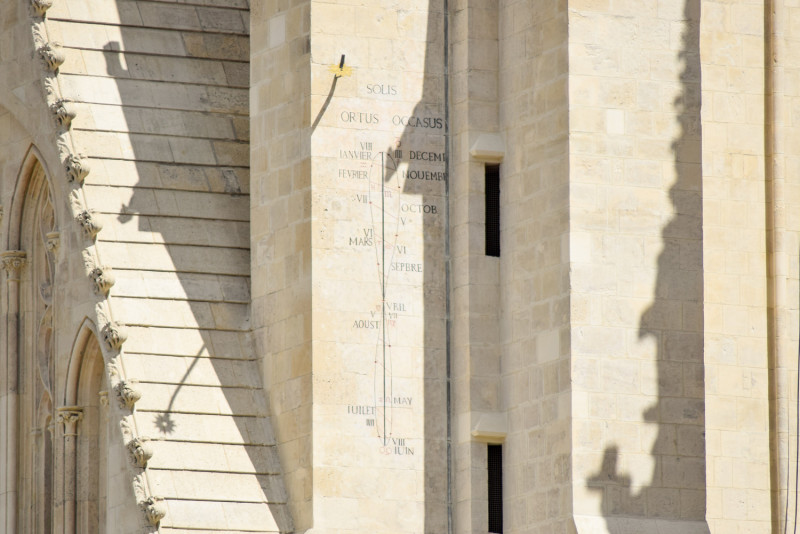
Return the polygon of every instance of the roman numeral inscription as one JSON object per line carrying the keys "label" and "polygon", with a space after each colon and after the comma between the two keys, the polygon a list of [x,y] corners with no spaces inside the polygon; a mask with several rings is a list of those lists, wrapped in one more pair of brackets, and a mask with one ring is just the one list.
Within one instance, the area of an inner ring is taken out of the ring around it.
{"label": "roman numeral inscription", "polygon": [[[340,256],[336,264],[359,274],[350,282],[352,301],[337,311],[342,329],[352,341],[344,350],[347,366],[359,387],[341,391],[348,403],[344,407],[347,420],[357,419],[358,427],[349,427],[351,432],[367,433],[376,438],[373,451],[384,457],[413,459],[425,435],[421,407],[414,404],[413,399],[424,392],[425,369],[421,366],[425,349],[420,340],[428,340],[419,330],[425,319],[425,264],[426,244],[441,235],[445,203],[444,186],[447,176],[445,165],[444,118],[435,114],[436,107],[416,108],[417,103],[398,100],[394,85],[377,81],[371,91],[361,92],[360,104],[351,100],[330,115],[336,126],[329,130],[325,151],[336,163],[331,182],[331,208],[327,225],[333,240],[333,249]],[[370,109],[370,103],[381,98],[381,109]],[[363,301],[365,308],[361,313],[352,305]]]}

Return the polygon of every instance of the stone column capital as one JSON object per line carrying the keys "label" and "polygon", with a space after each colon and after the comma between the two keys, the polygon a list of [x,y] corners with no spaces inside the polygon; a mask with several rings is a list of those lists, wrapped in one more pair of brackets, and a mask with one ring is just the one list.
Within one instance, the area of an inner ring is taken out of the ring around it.
{"label": "stone column capital", "polygon": [[18,250],[12,250],[0,253],[0,260],[2,260],[2,266],[6,273],[8,279],[14,281],[18,281],[21,271],[27,263],[26,254],[24,251]]}
{"label": "stone column capital", "polygon": [[64,433],[65,436],[73,436],[77,435],[77,423],[81,421],[83,416],[83,408],[76,406],[64,406],[57,408],[57,414],[56,419],[59,424],[63,424],[65,428]]}

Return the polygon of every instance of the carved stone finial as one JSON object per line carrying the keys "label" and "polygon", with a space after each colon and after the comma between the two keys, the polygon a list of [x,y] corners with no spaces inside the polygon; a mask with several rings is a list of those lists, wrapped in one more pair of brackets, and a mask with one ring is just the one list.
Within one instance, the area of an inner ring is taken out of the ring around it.
{"label": "carved stone finial", "polygon": [[75,217],[78,222],[82,226],[84,235],[89,239],[93,240],[102,228],[102,223],[94,216],[95,212],[93,211],[83,210]]}
{"label": "carved stone finial", "polygon": [[71,100],[65,99],[60,99],[51,105],[51,111],[56,117],[56,121],[57,125],[65,129],[69,129],[72,121],[77,114]]}
{"label": "carved stone finial", "polygon": [[108,395],[108,391],[104,390],[99,392],[98,391],[99,403],[101,406],[106,407],[109,405]]}
{"label": "carved stone finial", "polygon": [[95,267],[90,273],[90,276],[94,284],[95,293],[101,295],[107,295],[111,288],[115,282],[115,278],[111,268],[107,266]]}
{"label": "carved stone finial", "polygon": [[139,390],[135,388],[133,383],[129,381],[121,381],[115,387],[118,397],[122,406],[126,407],[131,410],[132,410],[136,402],[141,398],[142,394]]}
{"label": "carved stone finial", "polygon": [[61,46],[59,43],[49,42],[38,48],[38,52],[49,70],[55,72],[66,59]]}
{"label": "carved stone finial", "polygon": [[103,328],[102,333],[104,341],[109,349],[114,350],[119,350],[127,338],[127,333],[123,327],[119,323],[110,322]]}
{"label": "carved stone finial", "polygon": [[144,501],[141,505],[150,524],[156,526],[166,515],[166,504],[164,498],[160,497],[151,496]]}
{"label": "carved stone finial", "polygon": [[84,179],[90,171],[90,166],[87,159],[81,154],[69,154],[64,163],[69,182],[83,183]]}
{"label": "carved stone finial", "polygon": [[19,276],[21,271],[27,263],[26,258],[26,254],[24,251],[14,250],[12,251],[7,251],[0,254],[0,259],[2,259],[2,264],[3,268],[6,272],[8,278],[12,280],[19,280]]}
{"label": "carved stone finial", "polygon": [[139,467],[145,469],[149,460],[153,455],[153,450],[149,442],[151,441],[146,437],[137,437],[128,442],[127,446],[133,457],[135,464]]}
{"label": "carved stone finial", "polygon": [[60,232],[49,232],[45,234],[46,242],[46,248],[53,256],[57,256],[60,243]]}
{"label": "carved stone finial", "polygon": [[53,0],[31,0],[31,6],[35,15],[42,17],[44,17],[47,10],[52,6]]}

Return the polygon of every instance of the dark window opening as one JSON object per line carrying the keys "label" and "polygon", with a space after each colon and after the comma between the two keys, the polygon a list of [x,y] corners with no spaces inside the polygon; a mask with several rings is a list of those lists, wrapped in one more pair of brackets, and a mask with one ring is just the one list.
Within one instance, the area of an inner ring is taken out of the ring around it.
{"label": "dark window opening", "polygon": [[502,446],[489,444],[487,451],[488,489],[488,532],[494,534],[503,534],[503,497],[502,462]]}
{"label": "dark window opening", "polygon": [[487,256],[500,257],[500,185],[499,181],[500,175],[500,169],[499,165],[485,165],[485,253]]}

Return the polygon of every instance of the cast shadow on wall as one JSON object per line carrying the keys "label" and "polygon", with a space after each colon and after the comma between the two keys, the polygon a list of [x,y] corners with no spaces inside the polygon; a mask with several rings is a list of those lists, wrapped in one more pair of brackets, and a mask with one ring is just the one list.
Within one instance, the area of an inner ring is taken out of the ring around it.
{"label": "cast shadow on wall", "polygon": [[702,230],[699,24],[700,20],[700,0],[686,0],[684,7],[684,27],[678,59],[681,65],[680,92],[673,102],[681,132],[672,144],[676,180],[669,190],[673,216],[662,230],[662,250],[658,258],[655,288],[652,305],[641,315],[638,339],[652,338],[656,349],[657,402],[642,414],[645,423],[657,425],[657,432],[651,451],[653,469],[647,486],[633,487],[631,478],[624,474],[619,447],[613,444],[606,447],[600,471],[587,480],[587,489],[601,493],[602,511],[609,533],[618,532],[625,518],[638,517],[703,522],[705,518],[705,471],[703,334]]}
{"label": "cast shadow on wall", "polygon": [[[411,150],[426,150],[446,155],[448,151],[445,69],[446,53],[444,10],[448,3],[437,0],[431,0],[428,11],[421,96],[410,115],[421,120],[414,125],[410,119],[392,146],[386,147],[384,182],[399,184],[402,194],[425,206],[436,206],[436,211],[422,211],[423,257],[423,282],[424,352],[423,357],[425,462],[424,497],[425,534],[439,534],[448,530],[447,497],[448,456],[447,413],[449,406],[447,356],[448,346],[447,293],[450,289],[446,265],[449,248],[447,244],[448,222],[446,215],[449,201],[447,167],[443,165],[434,165],[427,168],[428,174],[439,178],[422,180],[412,177],[425,175],[426,166],[419,166],[409,159]],[[401,183],[399,178],[401,162],[406,164],[406,173]],[[424,122],[435,127],[420,127]]]}
{"label": "cast shadow on wall", "polygon": [[[122,154],[137,179],[121,180],[120,195],[132,188],[133,194],[123,206],[101,206],[114,220],[117,241],[128,241],[128,265],[116,271],[118,280],[129,276],[141,288],[115,298],[133,318],[124,317],[130,333],[123,358],[135,363],[143,395],[136,409],[137,425],[155,441],[150,479],[159,494],[167,499],[170,511],[164,521],[173,527],[253,529],[288,532],[293,530],[257,358],[253,354],[249,332],[249,131],[247,103],[249,56],[246,27],[238,34],[168,31],[181,37],[186,50],[166,49],[142,53],[142,29],[125,26],[125,13],[121,11],[121,42],[107,42],[102,52],[108,74],[116,83],[127,130],[131,154]],[[198,518],[185,500],[216,502],[220,513]],[[174,466],[158,459],[159,452],[171,456]],[[136,348],[140,338],[150,339],[148,348]]]}

